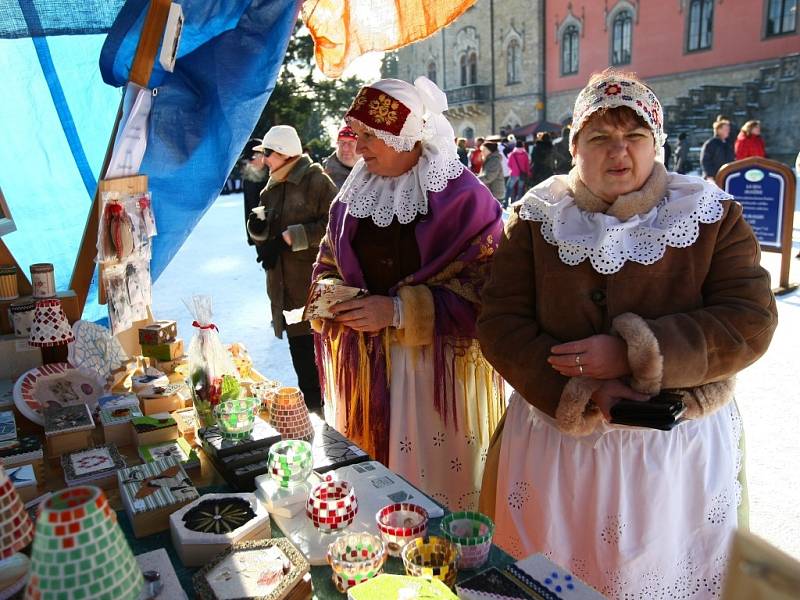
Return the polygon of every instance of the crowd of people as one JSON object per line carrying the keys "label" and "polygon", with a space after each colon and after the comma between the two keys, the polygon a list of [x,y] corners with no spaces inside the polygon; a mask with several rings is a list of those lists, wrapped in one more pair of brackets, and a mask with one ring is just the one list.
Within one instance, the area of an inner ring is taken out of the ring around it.
{"label": "crowd of people", "polygon": [[[571,123],[556,140],[541,132],[530,149],[512,136],[477,138],[471,151],[445,119],[446,95],[424,76],[411,83],[386,78],[362,88],[345,115],[334,152],[319,166],[304,154],[293,128],[278,125],[247,145],[245,160],[245,216],[248,235],[266,272],[274,335],[287,333],[298,380],[310,407],[376,458],[451,510],[479,510],[495,519],[495,542],[517,558],[543,552],[609,597],[714,597],[718,595],[730,535],[739,523],[741,422],[733,397],[735,374],[765,353],[777,323],[776,305],[756,240],[737,202],[706,179],[679,172],[690,168],[686,137],[679,137],[672,171],[666,160],[663,110],[654,92],[633,74],[610,70],[594,75],[576,99]],[[644,402],[667,391],[683,401],[685,420],[670,431],[614,424],[611,414],[618,402]],[[367,293],[333,306],[334,317],[289,325],[284,312],[303,307],[310,287],[320,284],[358,287]],[[730,122],[720,117],[701,155],[705,177],[728,160]],[[732,152],[763,152],[757,122],[746,124]],[[505,226],[502,205],[511,205]]]}

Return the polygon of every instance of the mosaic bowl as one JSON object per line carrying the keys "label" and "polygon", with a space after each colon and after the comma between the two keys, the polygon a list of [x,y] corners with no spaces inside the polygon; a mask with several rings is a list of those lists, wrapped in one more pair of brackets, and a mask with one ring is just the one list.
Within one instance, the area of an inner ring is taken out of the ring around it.
{"label": "mosaic bowl", "polygon": [[425,536],[411,541],[402,549],[401,555],[406,573],[410,576],[439,579],[449,587],[454,585],[457,574],[457,566],[459,551],[457,546],[444,538],[435,536]]}
{"label": "mosaic bowl", "polygon": [[313,465],[312,447],[310,443],[302,440],[285,440],[273,444],[269,451],[268,462],[268,472],[271,478],[277,482],[281,488],[289,488],[308,479],[311,473]]}
{"label": "mosaic bowl", "polygon": [[340,531],[352,523],[358,510],[358,504],[353,486],[347,481],[334,481],[329,479],[316,485],[312,490],[306,503],[306,513],[315,527],[324,532]]}
{"label": "mosaic bowl", "polygon": [[460,551],[460,557],[457,566],[462,569],[472,569],[480,567],[487,561],[491,547],[495,524],[488,516],[478,512],[463,511],[448,514],[442,519],[440,526],[443,537],[458,546]]}
{"label": "mosaic bowl", "polygon": [[426,535],[428,526],[428,513],[423,507],[410,503],[396,503],[385,506],[376,515],[377,528],[380,532],[388,553],[392,556],[399,556],[403,547],[412,540]]}
{"label": "mosaic bowl", "polygon": [[337,588],[341,593],[345,593],[348,589],[380,574],[386,559],[386,551],[382,542],[378,537],[368,533],[352,533],[341,536],[328,547],[327,560],[333,571],[332,579]]}
{"label": "mosaic bowl", "polygon": [[225,438],[230,439],[242,439],[248,437],[252,432],[254,428],[256,415],[254,408],[258,403],[257,399],[249,398],[237,398],[239,399],[228,400],[219,404],[215,407],[214,412],[221,435]]}

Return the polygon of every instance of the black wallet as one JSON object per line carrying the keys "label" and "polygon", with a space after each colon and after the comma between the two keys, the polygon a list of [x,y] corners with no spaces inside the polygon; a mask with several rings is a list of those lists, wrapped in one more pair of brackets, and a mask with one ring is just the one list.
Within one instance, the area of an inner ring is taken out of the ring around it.
{"label": "black wallet", "polygon": [[681,422],[681,418],[686,409],[686,407],[679,394],[668,392],[662,392],[646,401],[622,400],[610,408],[611,424],[644,427],[665,430],[670,430]]}

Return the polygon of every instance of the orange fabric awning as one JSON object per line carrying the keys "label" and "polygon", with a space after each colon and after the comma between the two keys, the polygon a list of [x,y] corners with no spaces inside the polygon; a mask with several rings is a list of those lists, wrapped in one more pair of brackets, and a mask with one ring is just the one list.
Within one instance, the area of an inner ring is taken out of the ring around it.
{"label": "orange fabric awning", "polygon": [[303,19],[314,40],[317,65],[328,77],[337,78],[354,59],[368,52],[392,50],[430,36],[453,21],[474,4],[475,0],[305,0],[302,9]]}

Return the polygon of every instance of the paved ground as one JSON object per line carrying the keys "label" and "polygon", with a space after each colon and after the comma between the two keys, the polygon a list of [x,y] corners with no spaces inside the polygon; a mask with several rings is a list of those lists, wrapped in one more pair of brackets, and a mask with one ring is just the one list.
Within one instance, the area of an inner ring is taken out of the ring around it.
{"label": "paved ground", "polygon": [[[800,292],[779,297],[780,325],[767,355],[739,376],[737,397],[746,428],[747,452],[747,469],[750,493],[752,530],[785,551],[800,559],[800,395],[800,335]],[[203,218],[154,287],[154,309],[156,317],[178,319],[180,332],[187,344],[192,335],[190,315],[180,300],[194,293],[212,294],[215,304],[215,319],[224,341],[241,341],[247,346],[258,368],[266,375],[292,385],[295,379],[286,341],[276,339],[269,329],[268,303],[266,299],[264,272],[255,261],[255,252],[245,242],[242,218],[242,198],[239,194],[220,197]],[[774,283],[778,281],[779,255],[765,253],[762,263],[771,271]],[[795,216],[795,255],[800,247],[800,211]],[[800,283],[800,260],[792,259],[792,281]]]}

